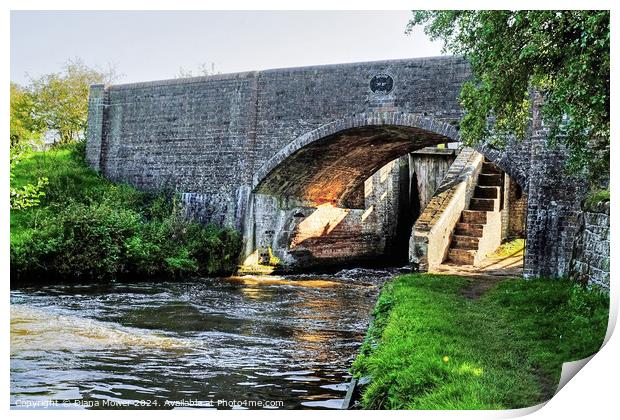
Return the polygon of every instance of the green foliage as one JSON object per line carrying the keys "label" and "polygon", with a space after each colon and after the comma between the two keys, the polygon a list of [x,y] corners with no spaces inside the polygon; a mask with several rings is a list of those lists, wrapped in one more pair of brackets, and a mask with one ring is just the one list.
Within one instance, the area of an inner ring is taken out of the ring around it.
{"label": "green foliage", "polygon": [[562,363],[591,355],[600,348],[606,331],[610,296],[595,289],[587,290],[567,280],[505,280],[478,300],[464,297],[461,292],[468,284],[468,279],[456,276],[428,275],[406,275],[398,277],[384,287],[374,312],[375,317],[361,351],[354,363],[353,370],[356,376],[370,376],[371,382],[363,391],[364,408],[411,409],[501,409],[531,406],[551,397],[559,380]]}
{"label": "green foliage", "polygon": [[178,213],[175,194],[169,193],[151,194],[138,191],[127,185],[111,183],[88,168],[83,161],[83,145],[74,143],[45,152],[32,153],[15,166],[15,185],[26,185],[44,174],[49,178],[46,195],[39,198],[41,206],[11,211],[11,270],[14,278],[28,280],[34,279],[84,280],[106,280],[136,276],[143,277],[179,277],[230,273],[234,270],[240,247],[240,237],[235,231],[209,226],[204,226],[184,220]]}
{"label": "green foliage", "polygon": [[31,115],[38,125],[57,132],[61,143],[67,143],[83,138],[86,127],[88,110],[88,97],[91,84],[110,83],[116,76],[115,70],[111,68],[104,71],[96,70],[85,65],[80,59],[66,62],[62,72],[46,74],[37,79],[32,81],[28,89],[32,102],[30,110]]}
{"label": "green foliage", "polygon": [[474,72],[474,79],[464,85],[461,94],[461,102],[466,113],[461,123],[461,138],[468,144],[489,140],[500,145],[513,136],[522,138],[531,120],[532,102],[542,102],[540,110],[552,144],[561,143],[567,147],[570,154],[568,164],[573,173],[581,173],[595,180],[609,175],[610,106],[610,11],[588,10],[555,11],[551,10],[492,10],[472,11],[460,10],[456,11],[416,11],[408,26],[408,30],[417,25],[425,25],[425,32],[433,39],[444,40],[444,50],[467,57]]}
{"label": "green foliage", "polygon": [[[88,95],[90,84],[108,81],[115,76],[112,69],[106,73],[88,68],[80,60],[67,62],[62,73],[47,74],[36,80],[33,80],[29,86],[23,87],[11,82],[10,116],[11,184],[13,183],[13,169],[22,157],[30,153],[33,145],[39,143],[44,131],[53,130],[58,133],[61,143],[68,143],[83,138],[86,126],[88,106]],[[22,209],[37,206],[45,193],[42,189],[47,186],[49,178],[44,175],[29,183],[16,187],[11,185],[10,200],[12,209]]]}
{"label": "green foliage", "polygon": [[43,189],[50,181],[45,177],[40,177],[33,183],[28,183],[14,188],[13,181],[13,169],[25,155],[29,153],[32,148],[32,144],[36,142],[40,135],[40,127],[36,126],[32,119],[29,111],[32,105],[31,96],[17,85],[11,82],[10,121],[10,138],[11,142],[10,151],[10,178],[11,182],[10,191],[10,201],[12,209],[24,209],[39,205],[41,197],[45,196]]}
{"label": "green foliage", "polygon": [[494,257],[507,257],[516,256],[520,255],[523,256],[525,251],[525,239],[521,238],[516,238],[509,241],[502,243],[498,249],[491,255]]}
{"label": "green foliage", "polygon": [[188,252],[185,248],[181,248],[179,255],[165,258],[166,268],[174,275],[181,275],[188,272],[190,273],[194,273],[198,271],[198,265],[196,261],[192,259]]}
{"label": "green foliage", "polygon": [[584,206],[586,209],[590,209],[594,207],[598,204],[602,202],[610,201],[610,189],[609,188],[605,189],[602,189],[591,191],[585,199]]}
{"label": "green foliage", "polygon": [[24,147],[28,142],[38,140],[44,128],[39,123],[34,117],[32,112],[34,107],[34,100],[31,93],[28,90],[12,82],[10,84],[10,138],[11,150],[20,146]]}
{"label": "green foliage", "polygon": [[136,232],[140,215],[128,209],[111,208],[106,205],[85,205],[81,203],[73,203],[56,214],[47,214],[39,220],[39,224],[30,236],[30,240],[11,244],[11,262],[18,273],[44,276],[48,273],[59,277],[95,279],[111,278],[122,270],[125,241]]}
{"label": "green foliage", "polygon": [[40,199],[46,195],[43,189],[49,182],[48,177],[42,177],[37,180],[37,184],[27,184],[19,188],[10,188],[10,203],[11,209],[24,209],[36,206],[40,204]]}

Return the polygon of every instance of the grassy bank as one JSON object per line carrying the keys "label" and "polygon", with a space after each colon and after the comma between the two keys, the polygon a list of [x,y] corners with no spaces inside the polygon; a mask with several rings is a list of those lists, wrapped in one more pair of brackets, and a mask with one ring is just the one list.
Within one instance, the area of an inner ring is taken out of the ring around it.
{"label": "grassy bank", "polygon": [[498,257],[500,258],[516,256],[524,256],[525,252],[525,239],[521,238],[516,238],[509,241],[502,243],[498,248],[492,255],[492,257]]}
{"label": "grassy bank", "polygon": [[375,309],[375,319],[353,368],[355,376],[368,376],[372,380],[363,392],[364,408],[403,409],[499,409],[531,406],[550,398],[556,390],[563,362],[587,357],[599,349],[606,331],[608,314],[608,295],[598,291],[586,291],[566,280],[504,280],[478,299],[467,299],[468,279],[456,276],[428,275],[403,275],[386,284]]}
{"label": "grassy bank", "polygon": [[169,193],[151,194],[139,191],[127,185],[114,184],[89,169],[83,159],[83,149],[75,145],[43,152],[34,152],[22,159],[13,169],[12,186],[17,187],[31,183],[43,176],[49,178],[49,184],[44,189],[45,195],[38,206],[21,210],[11,210],[11,269],[12,281],[32,280],[49,281],[95,281],[124,278],[182,277],[193,275],[208,275],[229,273],[234,270],[240,247],[240,237],[235,231],[186,222],[179,214],[177,196]]}

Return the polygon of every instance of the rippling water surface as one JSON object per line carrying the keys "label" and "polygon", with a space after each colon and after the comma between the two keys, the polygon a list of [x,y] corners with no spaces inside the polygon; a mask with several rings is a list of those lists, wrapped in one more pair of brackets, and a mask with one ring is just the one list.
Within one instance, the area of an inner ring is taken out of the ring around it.
{"label": "rippling water surface", "polygon": [[246,407],[262,403],[285,408],[338,408],[342,403],[350,376],[347,371],[363,339],[380,285],[393,274],[385,271],[347,270],[332,276],[242,277],[197,279],[190,282],[115,284],[103,286],[52,286],[11,290],[11,403],[13,407],[45,407],[47,403],[66,408],[138,405],[165,408],[177,404],[217,408]]}

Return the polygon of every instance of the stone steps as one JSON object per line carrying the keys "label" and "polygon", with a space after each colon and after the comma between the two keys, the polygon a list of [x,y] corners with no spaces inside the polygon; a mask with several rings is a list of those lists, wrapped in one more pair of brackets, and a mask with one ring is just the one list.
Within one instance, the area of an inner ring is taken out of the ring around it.
{"label": "stone steps", "polygon": [[471,199],[469,207],[470,210],[487,211],[494,211],[496,199],[480,198],[475,198],[475,197]]}
{"label": "stone steps", "polygon": [[448,258],[451,262],[464,265],[472,265],[474,261],[475,255],[475,251],[462,249],[454,249],[450,248]]}
{"label": "stone steps", "polygon": [[502,174],[488,173],[480,173],[478,177],[478,181],[477,186],[496,186],[498,187],[502,185]]}
{"label": "stone steps", "polygon": [[462,211],[461,216],[452,233],[448,258],[450,262],[463,265],[473,265],[484,233],[484,228],[487,223],[487,212],[499,211],[500,190],[504,175],[498,167],[490,162],[483,162],[475,189],[467,210]]}
{"label": "stone steps", "polygon": [[481,172],[487,174],[502,174],[502,173],[501,169],[491,162],[483,162]]}
{"label": "stone steps", "polygon": [[494,199],[499,197],[499,187],[497,186],[476,186],[474,194],[475,199],[476,198],[490,198]]}
{"label": "stone steps", "polygon": [[462,211],[460,223],[465,223],[486,224],[487,218],[486,211],[466,210]]}
{"label": "stone steps", "polygon": [[481,237],[482,235],[484,224],[474,223],[468,223],[460,222],[456,224],[454,232],[455,235],[459,235],[475,237]]}
{"label": "stone steps", "polygon": [[452,235],[451,249],[458,249],[477,250],[478,248],[479,237],[459,235]]}

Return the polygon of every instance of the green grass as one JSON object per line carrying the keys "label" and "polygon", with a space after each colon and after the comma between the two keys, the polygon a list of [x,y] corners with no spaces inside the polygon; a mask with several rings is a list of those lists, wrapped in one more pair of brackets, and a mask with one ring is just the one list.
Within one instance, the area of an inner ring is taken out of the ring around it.
{"label": "green grass", "polygon": [[524,255],[525,247],[525,239],[521,238],[517,238],[503,243],[500,246],[491,256],[500,258],[505,257],[516,256],[520,256]]}
{"label": "green grass", "polygon": [[25,210],[10,210],[10,232],[11,244],[19,244],[29,239],[33,232],[37,230],[41,222],[52,214],[57,213],[70,204],[77,203],[88,205],[97,203],[112,198],[123,203],[125,207],[138,207],[148,199],[148,194],[139,191],[127,185],[113,183],[105,179],[89,168],[83,161],[79,147],[73,146],[57,147],[44,152],[32,152],[22,157],[12,170],[13,177],[11,181],[12,186],[18,188],[30,183],[35,185],[39,177],[48,177],[49,185],[44,188],[45,195],[41,200],[41,205]]}
{"label": "green grass", "polygon": [[33,152],[23,157],[17,165],[12,170],[13,178],[10,184],[17,188],[21,187],[29,183],[36,184],[38,177],[48,177],[50,183],[44,189],[46,195],[42,199],[41,205],[28,210],[11,210],[10,215],[10,235],[12,244],[21,242],[27,238],[37,226],[37,221],[43,219],[51,212],[56,212],[72,202],[78,202],[86,204],[94,203],[113,193],[122,195],[121,199],[130,206],[143,201],[147,195],[125,185],[116,185],[106,180],[90,169],[83,163],[75,147],[62,147],[43,152]]}
{"label": "green grass", "polygon": [[359,355],[353,365],[354,375],[371,377],[371,382],[363,391],[363,407],[374,409],[500,409],[526,407],[537,404],[551,397],[557,386],[563,362],[580,359],[592,354],[600,348],[606,331],[608,312],[608,294],[594,290],[587,291],[565,280],[505,280],[478,299],[467,299],[460,292],[468,285],[468,280],[458,276],[426,275],[407,275],[398,277],[384,287],[375,309],[375,317]]}
{"label": "green grass", "polygon": [[601,202],[610,201],[610,190],[608,187],[607,189],[603,189],[592,191],[588,194],[584,202],[584,206],[586,209],[590,209],[597,205],[597,204]]}
{"label": "green grass", "polygon": [[11,186],[17,187],[36,182],[39,177],[48,177],[49,183],[44,189],[45,195],[37,207],[10,211],[11,281],[97,281],[124,278],[184,277],[196,275],[230,274],[235,269],[241,244],[239,233],[230,229],[213,226],[203,226],[184,219],[179,209],[177,194],[170,192],[149,193],[140,191],[128,185],[111,182],[89,168],[83,160],[83,145],[75,144],[42,152],[35,152],[23,157],[12,169]]}

